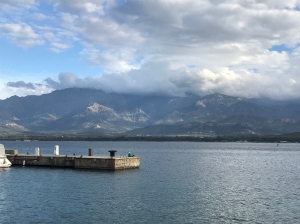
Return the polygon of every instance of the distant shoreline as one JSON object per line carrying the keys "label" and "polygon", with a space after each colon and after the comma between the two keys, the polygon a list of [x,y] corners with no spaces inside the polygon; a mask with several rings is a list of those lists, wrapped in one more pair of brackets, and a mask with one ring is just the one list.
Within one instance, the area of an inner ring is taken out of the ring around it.
{"label": "distant shoreline", "polygon": [[36,135],[8,136],[1,136],[0,141],[26,141],[24,142],[33,141],[142,141],[165,142],[180,142],[184,141],[189,142],[224,142],[222,143],[231,142],[245,142],[278,143],[295,143],[300,142],[300,133],[293,133],[291,134],[277,135],[259,136],[255,135],[251,136],[244,135],[230,136],[202,137],[198,136],[121,136],[108,136],[104,135],[98,136],[90,136],[58,135],[53,135],[45,136],[47,135],[40,136]]}

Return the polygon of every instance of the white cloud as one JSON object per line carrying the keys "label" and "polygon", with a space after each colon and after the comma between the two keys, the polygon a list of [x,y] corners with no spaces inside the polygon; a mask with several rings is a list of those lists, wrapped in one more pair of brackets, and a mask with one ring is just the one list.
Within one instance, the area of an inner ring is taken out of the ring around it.
{"label": "white cloud", "polygon": [[42,13],[36,13],[38,12],[34,13],[33,13],[29,15],[29,18],[33,20],[42,21],[42,20],[51,19],[51,17],[47,16],[46,15]]}
{"label": "white cloud", "polygon": [[49,44],[51,45],[50,49],[55,52],[58,53],[62,52],[63,51],[64,51],[70,47],[69,45],[60,43],[52,42],[54,43]]}
{"label": "white cloud", "polygon": [[93,49],[88,49],[88,48],[81,52],[82,55],[86,55],[91,66],[99,66],[104,68],[108,71],[119,72],[123,72],[138,68],[138,64],[135,59],[135,51],[131,49],[122,49],[118,51],[101,51]]}
{"label": "white cloud", "polygon": [[0,2],[0,6],[2,9],[6,9],[17,8],[17,7],[22,8],[30,8],[34,6],[35,4],[36,6],[36,1],[34,0],[1,0]]}
{"label": "white cloud", "polygon": [[73,15],[69,13],[62,13],[58,14],[60,15],[62,25],[69,28],[71,27],[69,26],[73,27],[73,25],[76,21],[78,18],[78,16],[77,15]]}
{"label": "white cloud", "polygon": [[36,8],[37,4],[35,0],[1,0],[0,3],[0,24],[3,23],[19,23],[24,20],[24,19],[28,14],[28,10],[33,10]]}
{"label": "white cloud", "polygon": [[[182,96],[187,92],[191,92],[200,95],[218,92],[230,95],[252,98],[264,97],[281,100],[288,98],[295,98],[300,97],[298,93],[300,78],[290,78],[294,75],[278,74],[272,76],[253,71],[240,69],[234,71],[227,67],[211,69],[187,68],[171,69],[170,64],[163,62],[145,63],[140,69],[131,70],[127,72],[119,73],[104,73],[101,77],[95,78],[91,77],[81,78],[74,74],[68,73],[60,73],[58,83],[51,79],[45,80],[49,87],[59,89],[73,87],[97,88],[102,89],[108,92],[129,93],[158,94],[164,94]],[[291,73],[293,72],[290,68],[287,72]]]}
{"label": "white cloud", "polygon": [[108,7],[109,4],[113,4],[114,2],[114,0],[91,0],[87,1],[83,0],[53,0],[54,4],[54,7],[58,9],[58,10],[67,11],[68,11],[75,14],[96,13],[101,14],[103,10],[103,6],[105,5]]}
{"label": "white cloud", "polygon": [[44,42],[40,37],[39,35],[34,32],[34,31],[31,27],[27,25],[13,24],[0,24],[0,35],[7,36],[13,40],[16,44],[22,47],[26,48],[37,45],[41,45],[45,43]]}

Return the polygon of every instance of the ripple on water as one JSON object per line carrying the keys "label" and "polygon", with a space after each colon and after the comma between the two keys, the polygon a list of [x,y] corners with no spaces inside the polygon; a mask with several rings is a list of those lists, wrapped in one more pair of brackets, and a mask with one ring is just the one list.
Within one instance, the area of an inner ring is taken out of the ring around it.
{"label": "ripple on water", "polygon": [[7,169],[0,169],[0,223],[141,223],[294,223],[298,221],[300,212],[299,162],[300,158],[299,144],[286,144],[282,147],[277,148],[275,144],[204,143],[142,142],[4,142],[6,149],[17,149],[22,153],[33,153],[36,146],[40,147],[45,154],[52,153],[54,145],[59,144],[61,154],[87,154],[87,149],[91,147],[97,155],[108,154],[107,150],[115,149],[119,155],[124,155],[130,151],[141,157],[141,169],[114,172],[65,169],[14,167]]}

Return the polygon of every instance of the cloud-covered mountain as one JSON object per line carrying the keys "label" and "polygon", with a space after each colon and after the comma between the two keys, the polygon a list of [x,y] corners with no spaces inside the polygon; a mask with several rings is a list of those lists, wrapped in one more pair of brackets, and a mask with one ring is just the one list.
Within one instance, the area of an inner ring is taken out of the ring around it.
{"label": "cloud-covered mountain", "polygon": [[104,133],[150,134],[188,134],[211,135],[252,134],[276,134],[300,131],[300,116],[299,109],[300,104],[278,105],[267,104],[244,98],[228,96],[218,93],[202,96],[188,94],[184,97],[177,97],[153,95],[135,95],[107,93],[101,90],[91,89],[69,88],[38,96],[19,97],[15,96],[0,101],[0,133],[4,134],[11,133],[37,132],[50,133],[79,133],[83,132]]}

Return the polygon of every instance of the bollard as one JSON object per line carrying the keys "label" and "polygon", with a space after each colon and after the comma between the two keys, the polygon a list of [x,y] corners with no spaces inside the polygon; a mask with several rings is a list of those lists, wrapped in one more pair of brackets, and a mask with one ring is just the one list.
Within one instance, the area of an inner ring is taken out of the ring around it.
{"label": "bollard", "polygon": [[89,148],[88,150],[88,154],[89,156],[93,156],[93,149]]}
{"label": "bollard", "polygon": [[35,155],[40,156],[41,152],[40,148],[38,147],[36,147],[35,150]]}
{"label": "bollard", "polygon": [[54,155],[59,155],[59,147],[60,146],[56,145],[54,147]]}
{"label": "bollard", "polygon": [[115,153],[118,151],[114,150],[109,150],[108,152],[110,153],[110,157],[115,157]]}

